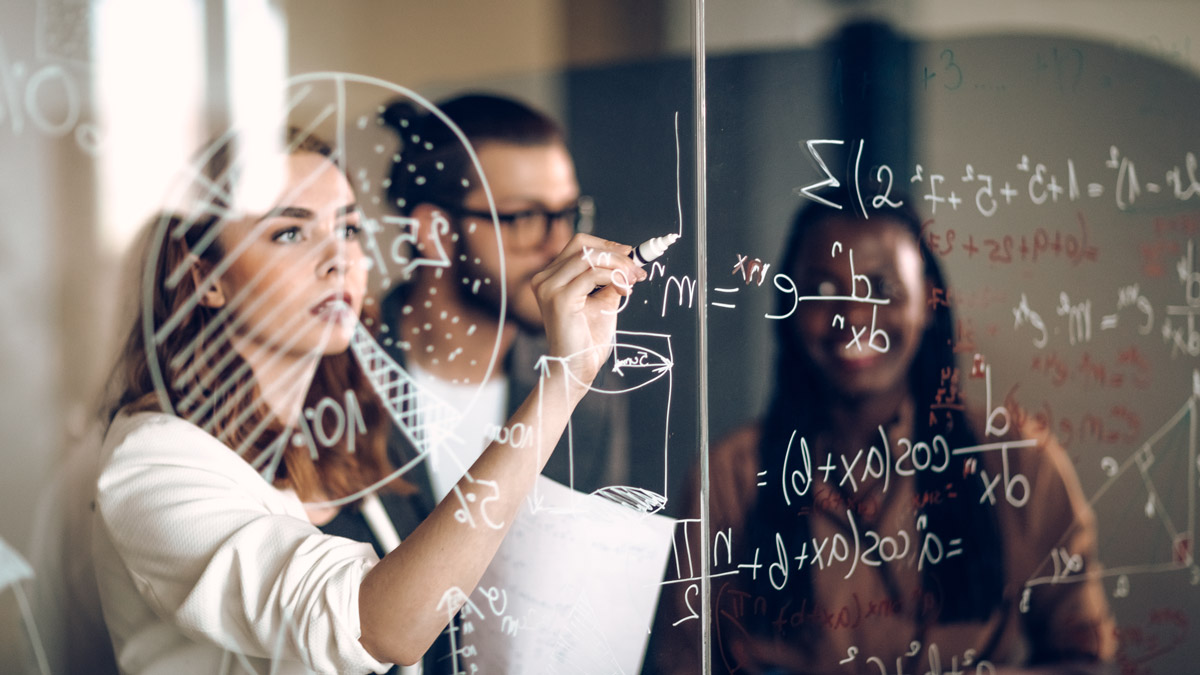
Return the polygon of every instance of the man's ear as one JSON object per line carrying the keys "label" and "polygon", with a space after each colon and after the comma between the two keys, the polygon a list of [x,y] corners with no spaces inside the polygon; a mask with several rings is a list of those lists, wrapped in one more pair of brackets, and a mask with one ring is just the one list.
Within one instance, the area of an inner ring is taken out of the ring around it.
{"label": "man's ear", "polygon": [[211,266],[193,254],[188,254],[189,270],[199,304],[212,309],[217,309],[224,306],[228,301],[218,278],[206,282],[211,272]]}

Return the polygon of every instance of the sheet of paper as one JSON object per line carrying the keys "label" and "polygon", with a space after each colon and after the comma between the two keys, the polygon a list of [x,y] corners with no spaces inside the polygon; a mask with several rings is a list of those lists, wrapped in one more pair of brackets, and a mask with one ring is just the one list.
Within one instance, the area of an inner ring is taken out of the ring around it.
{"label": "sheet of paper", "polygon": [[639,673],[643,659],[672,540],[675,520],[659,515],[646,515],[604,499],[577,492],[542,476],[532,496],[533,507],[527,502],[464,611],[459,639],[461,671],[485,673]]}

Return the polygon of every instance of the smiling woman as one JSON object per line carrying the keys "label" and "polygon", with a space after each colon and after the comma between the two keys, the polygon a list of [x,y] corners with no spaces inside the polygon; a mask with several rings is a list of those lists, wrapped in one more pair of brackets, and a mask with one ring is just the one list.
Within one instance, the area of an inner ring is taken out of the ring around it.
{"label": "smiling woman", "polygon": [[[765,416],[717,442],[711,454],[710,533],[727,537],[732,555],[717,562],[754,559],[763,568],[750,577],[713,574],[714,672],[833,672],[860,654],[868,666],[845,668],[856,673],[877,663],[980,664],[974,672],[1004,672],[1007,667],[1054,667],[1082,673],[1106,672],[1114,651],[1113,624],[1097,575],[1095,520],[1065,451],[1043,426],[981,420],[961,401],[946,406],[946,382],[955,365],[955,323],[950,306],[927,303],[932,288],[946,288],[946,280],[921,231],[921,216],[907,203],[866,217],[817,203],[807,204],[794,218],[781,266],[789,283],[779,282],[776,334],[778,348],[776,385]],[[1091,576],[1072,585],[1031,589],[1023,584],[1055,549],[1072,551],[1074,566]],[[672,589],[674,616],[685,615],[695,598]],[[1001,499],[978,477],[1003,475],[1008,482]],[[696,673],[692,663],[678,660],[662,664],[665,672]],[[784,471],[783,490],[763,489],[772,470]],[[914,672],[939,672],[940,665],[913,666]],[[692,647],[689,635],[674,633],[681,646]],[[661,652],[698,654],[694,647]]]}
{"label": "smiling woman", "polygon": [[[616,323],[614,309],[633,285],[592,290],[615,272],[640,281],[646,275],[627,257],[630,247],[578,234],[531,283],[555,364],[543,377],[549,394],[531,393],[506,426],[530,430],[529,453],[512,454],[498,441],[489,445],[454,491],[467,498],[443,500],[401,544],[393,540],[382,560],[370,543],[325,534],[317,528],[347,508],[382,511],[372,489],[381,486],[403,500],[413,491],[389,465],[386,449],[389,412],[374,386],[387,387],[391,407],[405,385],[371,379],[387,368],[366,329],[367,258],[358,239],[361,215],[346,175],[324,143],[293,131],[278,148],[233,136],[214,145],[190,172],[187,208],[159,219],[145,267],[142,312],[131,330],[110,386],[109,424],[100,458],[93,548],[104,616],[122,672],[264,672],[384,672],[390,664],[419,662],[481,576],[611,347]],[[605,252],[608,264],[584,261],[584,248]]]}

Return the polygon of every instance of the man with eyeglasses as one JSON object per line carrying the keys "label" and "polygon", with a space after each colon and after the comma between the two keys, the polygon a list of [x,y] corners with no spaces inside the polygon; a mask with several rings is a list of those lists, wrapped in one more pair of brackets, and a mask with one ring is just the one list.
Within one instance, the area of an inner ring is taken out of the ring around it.
{"label": "man with eyeglasses", "polygon": [[[548,266],[578,231],[591,231],[592,202],[581,195],[562,129],[552,118],[519,102],[496,95],[464,95],[436,105],[469,139],[495,203],[495,222],[485,191],[464,144],[439,117],[404,103],[392,103],[381,117],[401,138],[388,186],[389,205],[409,220],[405,235],[418,259],[411,281],[390,292],[381,309],[382,342],[425,391],[466,414],[438,447],[449,447],[449,455],[428,458],[429,485],[425,486],[426,471],[411,471],[408,477],[432,497],[430,507],[446,494],[492,439],[520,446],[522,431],[501,426],[538,383],[537,358],[546,353],[541,313],[532,289],[532,278]],[[622,396],[589,395],[576,409],[570,426],[542,474],[582,492],[627,483],[627,410]]]}

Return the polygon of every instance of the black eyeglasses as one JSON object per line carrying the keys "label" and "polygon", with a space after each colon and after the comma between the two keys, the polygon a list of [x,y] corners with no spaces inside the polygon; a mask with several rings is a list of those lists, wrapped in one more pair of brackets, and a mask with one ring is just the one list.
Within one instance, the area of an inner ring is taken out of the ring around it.
{"label": "black eyeglasses", "polygon": [[[542,245],[549,240],[553,225],[559,223],[565,224],[571,228],[572,232],[591,232],[595,209],[593,200],[588,197],[580,197],[576,204],[558,211],[550,211],[543,209],[531,209],[514,212],[497,212],[496,217],[497,223],[511,232],[510,243],[517,248],[534,248]],[[453,211],[455,216],[473,218],[490,221],[492,217],[491,212],[460,208]]]}

